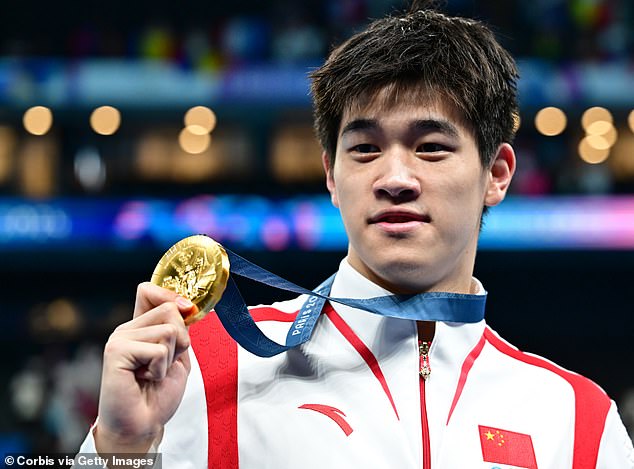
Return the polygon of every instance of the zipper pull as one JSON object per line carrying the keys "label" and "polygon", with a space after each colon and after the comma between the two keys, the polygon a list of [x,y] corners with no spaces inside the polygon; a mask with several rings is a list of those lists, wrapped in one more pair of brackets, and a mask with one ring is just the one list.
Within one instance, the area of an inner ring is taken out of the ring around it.
{"label": "zipper pull", "polygon": [[419,345],[420,365],[419,374],[425,382],[431,374],[431,369],[429,361],[429,351],[431,343],[419,340]]}

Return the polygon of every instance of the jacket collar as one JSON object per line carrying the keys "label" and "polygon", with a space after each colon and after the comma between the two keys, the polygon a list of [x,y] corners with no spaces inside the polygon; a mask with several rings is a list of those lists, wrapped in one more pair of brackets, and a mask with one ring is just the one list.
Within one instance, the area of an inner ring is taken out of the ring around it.
{"label": "jacket collar", "polygon": [[[372,351],[380,362],[382,357],[392,354],[395,348],[411,349],[415,367],[418,347],[417,327],[414,321],[386,317],[338,304],[333,304],[334,308],[359,337]],[[434,381],[450,387],[449,382],[455,384],[459,378],[462,365],[469,354],[481,339],[485,326],[485,320],[475,323],[459,323],[437,322],[435,333],[430,352],[430,361],[434,375]],[[390,292],[372,282],[357,271],[348,263],[347,259],[343,259],[332,286],[331,293],[332,297],[368,298],[390,294]],[[476,294],[484,294],[485,290],[480,282],[474,278],[477,289]],[[449,399],[454,395],[448,391]]]}

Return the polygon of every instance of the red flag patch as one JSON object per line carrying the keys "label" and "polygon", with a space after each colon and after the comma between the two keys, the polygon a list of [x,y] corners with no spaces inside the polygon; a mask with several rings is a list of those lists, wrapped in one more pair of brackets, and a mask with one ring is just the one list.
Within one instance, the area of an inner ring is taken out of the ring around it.
{"label": "red flag patch", "polygon": [[538,469],[531,437],[530,435],[479,425],[479,429],[483,458],[485,462],[497,463],[530,469]]}

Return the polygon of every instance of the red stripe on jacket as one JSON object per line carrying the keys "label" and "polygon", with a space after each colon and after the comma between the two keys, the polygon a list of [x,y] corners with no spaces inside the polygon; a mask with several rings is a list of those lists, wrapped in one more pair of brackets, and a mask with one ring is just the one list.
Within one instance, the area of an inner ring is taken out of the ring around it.
{"label": "red stripe on jacket", "polygon": [[215,314],[212,313],[190,327],[189,332],[193,349],[200,367],[204,385],[207,408],[208,436],[208,468],[235,469],[239,468],[237,424],[237,387],[238,379],[237,344],[228,334]]}
{"label": "red stripe on jacket", "polygon": [[[203,319],[191,326],[189,330],[192,346],[201,370],[204,385],[207,408],[208,436],[208,468],[238,469],[239,462],[237,426],[237,395],[238,373],[237,344],[227,333],[216,315],[212,312]],[[298,312],[286,313],[271,307],[254,307],[250,311],[255,322],[270,321],[293,322]]]}
{"label": "red stripe on jacket", "polygon": [[504,354],[525,363],[546,369],[560,376],[572,386],[575,397],[575,420],[574,439],[573,462],[572,469],[595,469],[598,457],[600,443],[609,409],[611,405],[610,399],[602,389],[590,380],[582,376],[563,369],[541,358],[524,353],[516,349],[498,337],[491,329],[487,328],[484,333],[487,341],[499,351]]}

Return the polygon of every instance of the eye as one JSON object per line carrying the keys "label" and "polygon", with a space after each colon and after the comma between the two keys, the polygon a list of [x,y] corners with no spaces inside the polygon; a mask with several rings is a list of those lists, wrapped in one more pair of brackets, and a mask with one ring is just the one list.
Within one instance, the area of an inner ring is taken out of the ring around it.
{"label": "eye", "polygon": [[452,150],[447,146],[439,143],[431,142],[427,142],[422,144],[417,148],[416,152],[426,153],[430,153],[447,152]]}
{"label": "eye", "polygon": [[366,153],[376,153],[380,152],[380,150],[377,146],[372,144],[365,143],[363,144],[359,144],[354,146],[349,150],[352,152],[361,153],[365,154]]}

